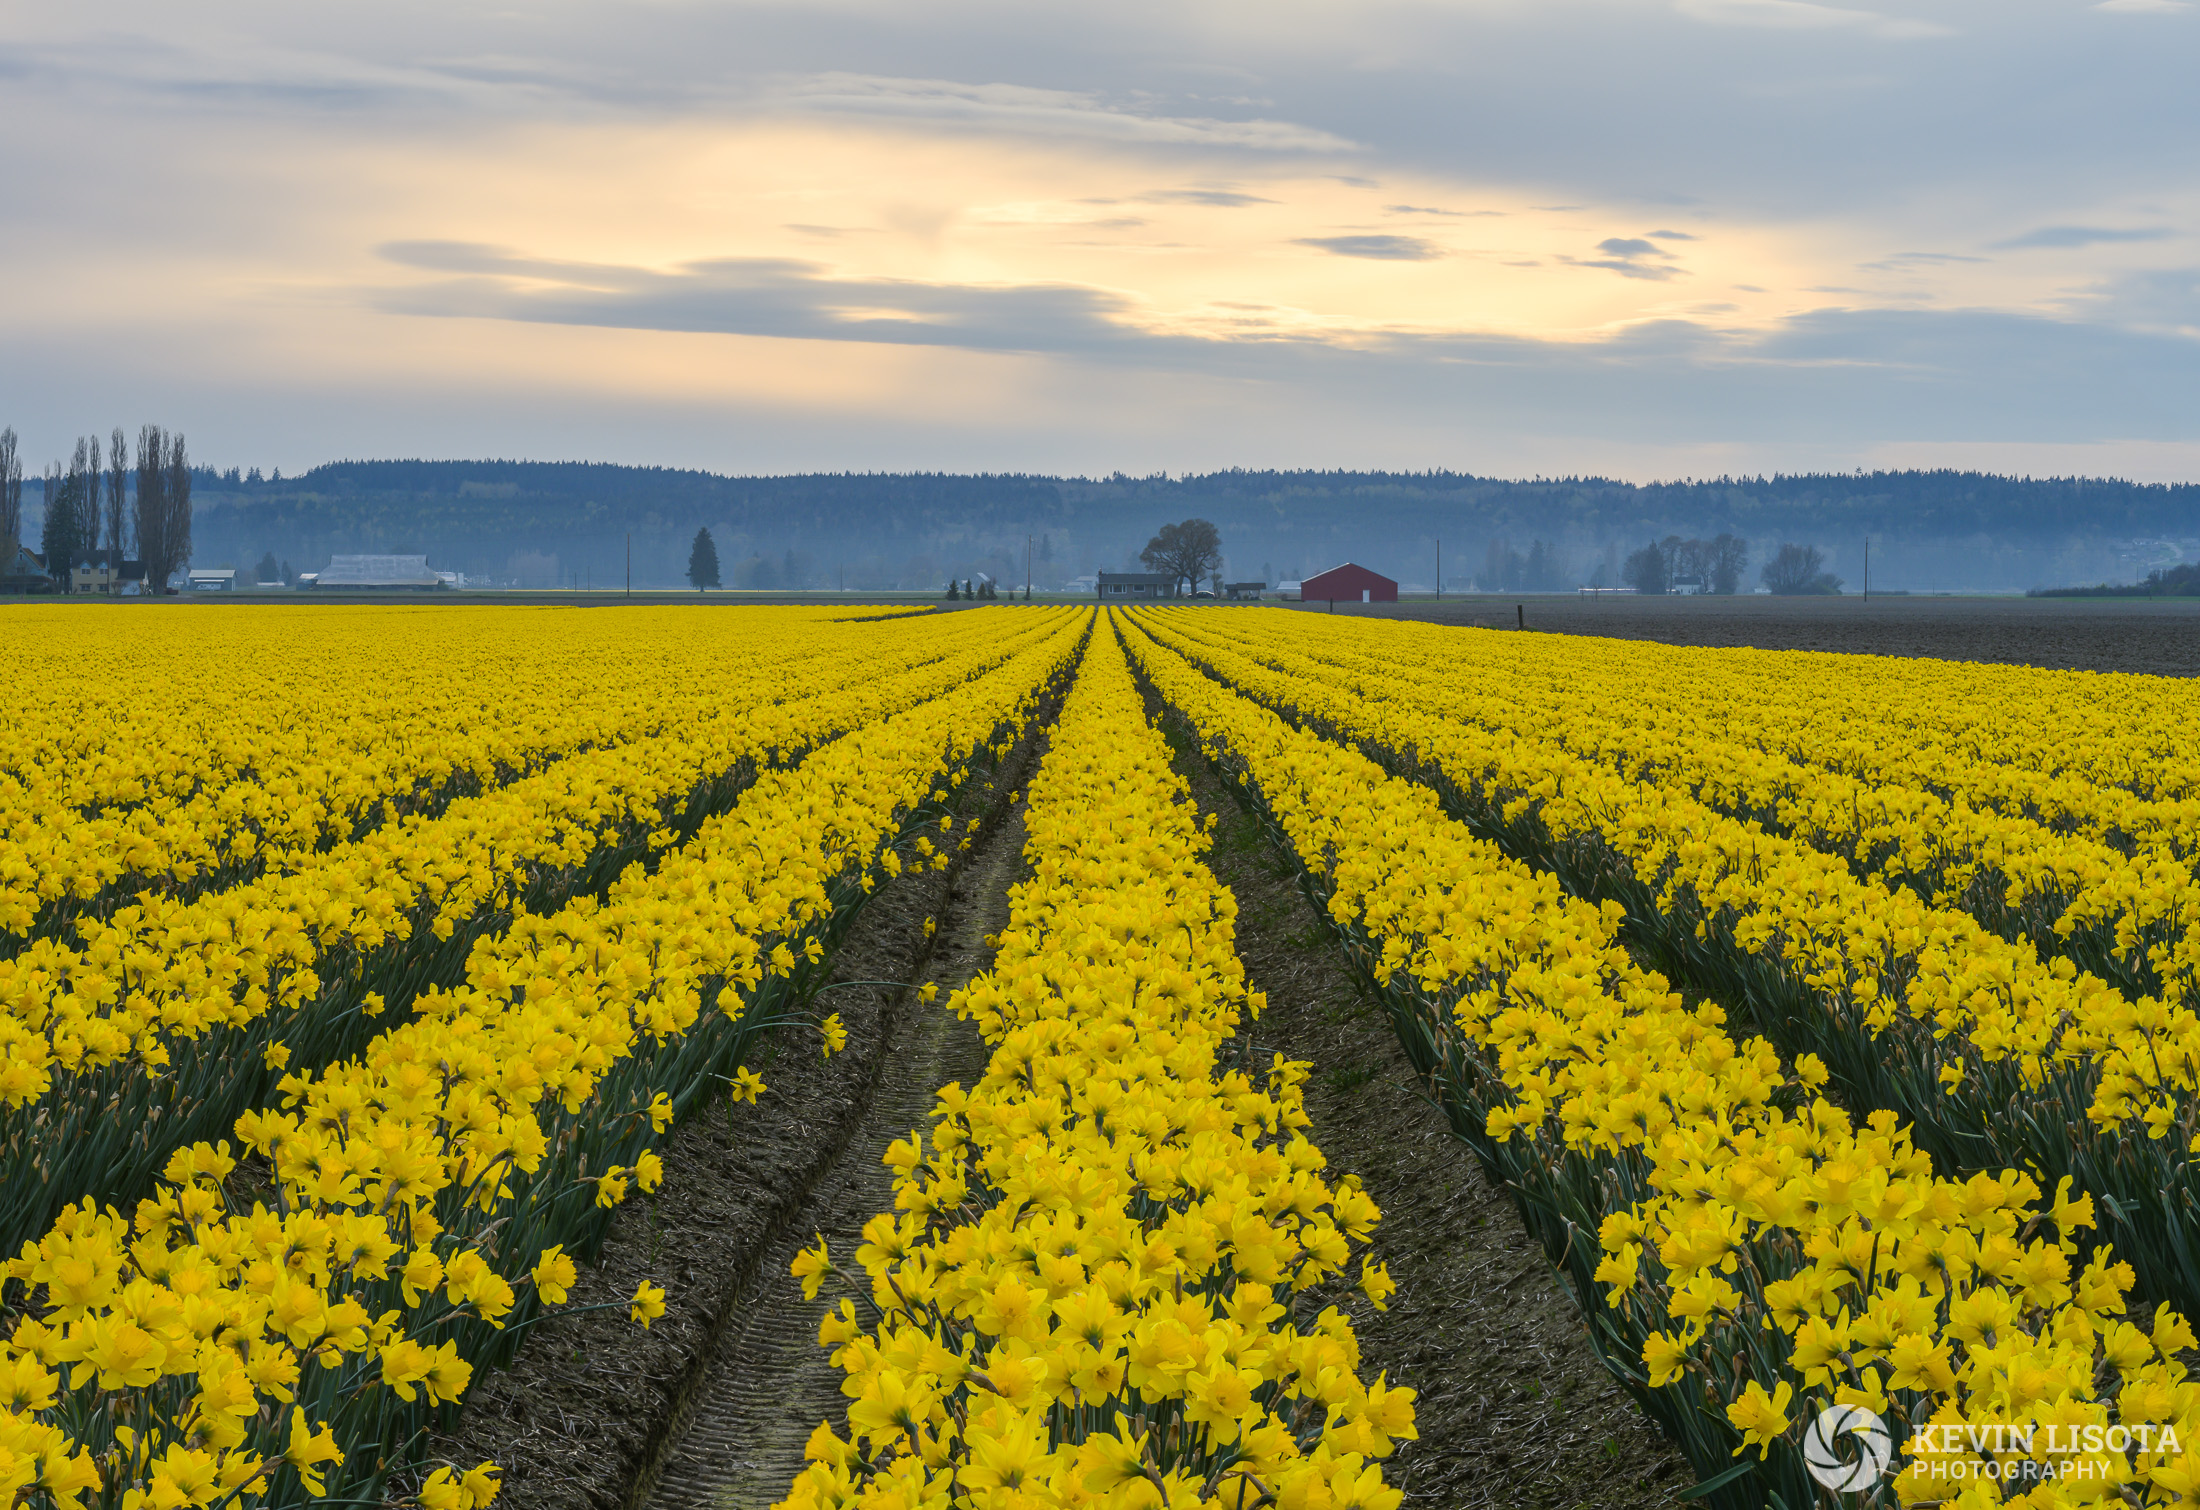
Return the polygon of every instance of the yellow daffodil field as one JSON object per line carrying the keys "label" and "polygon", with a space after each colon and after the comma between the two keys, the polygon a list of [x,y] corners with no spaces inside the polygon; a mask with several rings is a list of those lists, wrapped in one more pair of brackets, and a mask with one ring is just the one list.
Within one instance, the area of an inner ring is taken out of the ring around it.
{"label": "yellow daffodil field", "polygon": [[[1910,1503],[2178,1503],[2200,1487],[2193,1357],[2193,1104],[2191,860],[2172,812],[2185,798],[2172,729],[2200,712],[2180,685],[1829,656],[1764,655],[1454,632],[1404,624],[1157,610],[1136,615],[1132,654],[1287,842],[1451,1113],[1572,1279],[1606,1360],[1687,1448],[1712,1502],[1798,1504],[1830,1500],[1806,1457],[1806,1428],[1825,1406],[1868,1408],[1909,1451],[1879,1493]],[[2055,902],[2016,861],[2088,831],[2107,856],[2082,875],[2096,890]],[[2069,914],[2120,877],[2125,905],[2103,943]],[[2003,770],[1986,771],[2016,699],[2030,698]],[[2121,731],[2166,753],[2158,765],[2107,752]],[[1895,813],[1967,814],[1904,825]]]}
{"label": "yellow daffodil field", "polygon": [[981,1073],[924,1087],[929,1117],[887,1145],[888,1192],[858,1229],[805,1232],[793,1266],[838,1403],[805,1411],[776,1491],[787,1510],[1397,1509],[1411,1501],[1422,1401],[1366,1344],[1368,1320],[1435,1301],[1393,1273],[1381,1203],[1325,1150],[1308,1083],[1333,1068],[1266,1048],[1250,921],[1217,870],[1217,821],[1246,814],[1410,1065],[1410,1083],[1354,1093],[1427,1097],[1462,1170],[1504,1190],[1601,1366],[1686,1462],[1685,1501],[1717,1508],[2200,1502],[2200,945],[2200,693],[2174,681],[1791,652],[1711,651],[1250,608],[985,606],[955,613],[834,607],[280,607],[135,614],[6,609],[43,711],[0,731],[1,1484],[36,1510],[515,1505],[511,1464],[448,1453],[478,1382],[591,1308],[646,1328],[694,1302],[676,1265],[594,1300],[586,1279],[622,1213],[678,1195],[677,1131],[707,1110],[769,1098],[785,1054],[842,1054],[833,972],[871,905],[928,877],[965,876],[975,842],[1014,832],[983,959],[945,989],[870,980],[983,1040]]}

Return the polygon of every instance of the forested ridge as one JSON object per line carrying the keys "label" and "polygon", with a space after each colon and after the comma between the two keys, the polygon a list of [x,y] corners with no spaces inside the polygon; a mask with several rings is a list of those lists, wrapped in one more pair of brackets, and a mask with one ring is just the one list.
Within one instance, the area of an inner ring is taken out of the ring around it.
{"label": "forested ridge", "polygon": [[978,570],[1021,581],[1028,541],[1032,575],[1044,584],[1128,563],[1160,523],[1194,515],[1217,523],[1233,575],[1290,577],[1350,558],[1410,581],[1433,582],[1439,540],[1447,583],[1470,578],[1494,541],[1519,551],[1545,540],[1571,579],[1664,534],[1744,536],[1762,561],[1785,539],[1820,545],[1853,578],[1865,535],[1874,538],[1875,580],[1898,587],[1907,569],[1920,586],[2026,586],[2134,575],[2200,548],[2200,487],[2079,478],[2031,479],[1947,470],[1730,477],[1639,485],[1591,476],[1505,480],[1452,472],[1230,471],[1180,477],[1063,478],[1020,474],[814,474],[763,478],[594,463],[399,460],[331,462],[294,477],[246,480],[234,472],[201,474],[198,559],[246,565],[268,551],[306,571],[337,551],[425,551],[435,566],[550,586],[579,572],[600,586],[623,573],[630,535],[637,584],[678,582],[695,529],[709,527],[728,566],[729,585],[915,587]]}

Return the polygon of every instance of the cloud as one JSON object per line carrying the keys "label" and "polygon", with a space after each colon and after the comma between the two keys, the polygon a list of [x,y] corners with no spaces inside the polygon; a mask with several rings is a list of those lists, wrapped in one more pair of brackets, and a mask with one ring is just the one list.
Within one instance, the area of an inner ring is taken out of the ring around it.
{"label": "cloud", "polygon": [[1358,150],[1356,144],[1327,131],[1286,122],[1256,119],[1241,121],[1147,113],[1105,100],[1100,94],[999,83],[972,85],[947,80],[898,78],[850,73],[824,73],[783,81],[767,98],[782,107],[811,112],[924,120],[990,129],[1088,137],[1135,145],[1249,149],[1266,152],[1331,153]]}
{"label": "cloud", "polygon": [[2140,242],[2166,239],[2175,233],[2168,227],[2111,228],[2076,225],[2044,226],[2014,238],[1994,244],[1997,249],[2078,248],[2094,244]]}
{"label": "cloud", "polygon": [[[1686,271],[1672,264],[1673,254],[1649,238],[1611,237],[1598,243],[1596,249],[1605,256],[1585,259],[1561,255],[1557,260],[1568,265],[1613,271],[1630,278],[1649,281],[1665,281],[1684,275]],[[1643,261],[1644,257],[1662,259],[1658,261]]]}
{"label": "cloud", "polygon": [[1989,259],[1970,255],[1936,252],[1902,252],[1878,261],[1860,264],[1864,269],[1878,271],[1907,271],[1918,267],[1957,263],[1986,263]]}
{"label": "cloud", "polygon": [[1106,290],[1066,284],[961,284],[836,276],[820,263],[790,258],[726,258],[684,263],[669,270],[538,258],[483,243],[405,240],[377,248],[383,259],[404,268],[456,276],[371,293],[370,303],[391,313],[619,328],[954,347],[985,351],[1093,352],[1148,337],[1119,320],[1129,301]]}
{"label": "cloud", "polygon": [[1437,216],[1451,218],[1469,218],[1502,217],[1508,212],[1485,209],[1465,212],[1435,207],[1400,204],[1382,206],[1387,213],[1409,215]]}
{"label": "cloud", "polygon": [[1611,270],[1630,278],[1651,281],[1665,281],[1685,274],[1684,270],[1669,265],[1644,263],[1624,258],[1580,259],[1561,255],[1557,260],[1571,266]]}
{"label": "cloud", "polygon": [[1420,238],[1385,234],[1362,234],[1328,237],[1298,238],[1296,244],[1318,248],[1334,255],[1381,260],[1423,261],[1444,257],[1445,252],[1434,244]]}
{"label": "cloud", "polygon": [[1794,0],[1678,0],[1677,9],[1683,14],[1705,22],[1779,29],[1818,30],[1844,29],[1887,40],[1911,40],[1954,35],[1953,29],[1938,23],[1887,17],[1876,12],[1848,9]]}
{"label": "cloud", "polygon": [[2096,10],[2121,13],[2172,14],[2191,9],[2186,0],[2099,0],[2092,8]]}
{"label": "cloud", "polygon": [[1668,229],[1661,229],[1646,233],[1649,238],[1659,240],[1694,241],[1701,239],[1695,235]]}
{"label": "cloud", "polygon": [[1270,198],[1234,191],[1207,189],[1182,189],[1161,191],[1140,196],[1143,201],[1186,203],[1218,207],[1241,207],[1279,202]]}

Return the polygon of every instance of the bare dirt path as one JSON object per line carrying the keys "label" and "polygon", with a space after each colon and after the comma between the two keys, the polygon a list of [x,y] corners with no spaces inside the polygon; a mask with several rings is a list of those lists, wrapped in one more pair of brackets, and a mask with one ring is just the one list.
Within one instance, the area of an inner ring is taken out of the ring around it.
{"label": "bare dirt path", "polygon": [[[717,1432],[722,1461],[757,1487],[757,1497],[733,1502],[769,1505],[785,1494],[810,1430],[845,1407],[833,1379],[831,1402],[786,1399],[775,1413],[756,1416],[765,1447],[731,1446],[716,1414],[728,1353],[752,1359],[787,1308],[775,1291],[795,1250],[821,1228],[843,1253],[862,1223],[891,1199],[851,1184],[878,1175],[885,1142],[924,1124],[936,1086],[983,1070],[984,1051],[975,1031],[901,987],[849,984],[820,999],[820,1008],[840,1013],[850,1039],[844,1052],[824,1059],[813,1029],[776,1029],[752,1061],[770,1087],[754,1106],[717,1102],[674,1130],[661,1148],[667,1176],[658,1194],[622,1205],[596,1265],[582,1267],[569,1306],[611,1308],[544,1321],[509,1369],[479,1377],[455,1424],[430,1445],[430,1459],[466,1467],[490,1459],[505,1470],[498,1510],[640,1510],[657,1490],[708,1478],[707,1462],[686,1447]],[[978,841],[949,873],[905,873],[871,897],[833,957],[833,982],[939,982],[941,999],[980,965],[984,934],[1005,924],[1005,889],[1021,863],[1022,823],[1009,804],[1036,764],[1049,714],[1042,711],[993,779],[966,786],[960,813],[981,818]],[[666,1288],[668,1312],[646,1332],[625,1318],[624,1303],[644,1278]],[[826,1363],[815,1343],[816,1306],[782,1328],[789,1363]]]}
{"label": "bare dirt path", "polygon": [[1023,826],[1019,809],[985,836],[947,897],[928,978],[940,987],[936,1003],[905,1015],[888,1041],[880,1084],[842,1155],[813,1189],[801,1214],[771,1247],[710,1370],[682,1434],[660,1472],[628,1502],[658,1510],[761,1510],[782,1499],[803,1463],[803,1446],[821,1420],[842,1428],[847,1402],[839,1389],[844,1376],[817,1342],[817,1325],[830,1308],[828,1296],[806,1301],[787,1266],[818,1232],[844,1262],[866,1221],[892,1208],[892,1174],[881,1162],[889,1144],[927,1126],[936,1091],[950,1081],[973,1085],[984,1073],[988,1051],[976,1028],[943,1010],[947,997],[983,968],[994,952],[985,940],[1008,923],[1007,890],[1022,872]]}
{"label": "bare dirt path", "polygon": [[1579,1313],[1512,1203],[1421,1095],[1417,1078],[1380,1008],[1363,995],[1331,933],[1300,889],[1292,866],[1217,779],[1184,725],[1172,718],[1164,726],[1202,809],[1219,815],[1210,865],[1240,904],[1236,939],[1253,987],[1267,994],[1267,1011],[1247,1029],[1262,1061],[1271,1050],[1314,1065],[1306,1090],[1311,1138],[1327,1155],[1331,1175],[1356,1174],[1383,1210],[1376,1248],[1400,1288],[1380,1314],[1349,1284],[1323,1298],[1349,1312],[1363,1348],[1362,1377],[1382,1373],[1417,1390],[1418,1441],[1403,1445],[1385,1472],[1411,1504],[1453,1510],[1498,1507],[1544,1510],[1644,1510],[1683,1505],[1678,1495],[1696,1481],[1684,1459],[1606,1373],[1589,1345]]}

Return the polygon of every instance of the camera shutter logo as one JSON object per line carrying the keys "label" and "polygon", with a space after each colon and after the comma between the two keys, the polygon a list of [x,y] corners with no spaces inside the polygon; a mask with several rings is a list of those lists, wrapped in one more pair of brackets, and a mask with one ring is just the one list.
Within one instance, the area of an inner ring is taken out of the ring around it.
{"label": "camera shutter logo", "polygon": [[[1808,1472],[1819,1484],[1836,1493],[1870,1489],[1883,1477],[1893,1456],[1893,1443],[1887,1427],[1875,1413],[1859,1405],[1835,1405],[1819,1413],[1804,1436],[1803,1451]],[[1840,1442],[1844,1436],[1854,1437],[1853,1445]]]}

